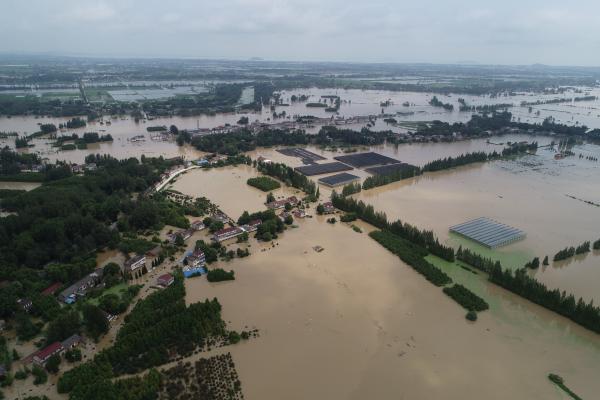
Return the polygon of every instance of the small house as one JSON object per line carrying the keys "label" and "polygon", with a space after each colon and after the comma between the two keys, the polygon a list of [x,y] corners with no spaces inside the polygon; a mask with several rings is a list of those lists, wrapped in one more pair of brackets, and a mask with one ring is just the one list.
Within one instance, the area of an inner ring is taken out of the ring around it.
{"label": "small house", "polygon": [[162,275],[157,278],[157,285],[161,286],[166,288],[167,287],[174,283],[174,276],[169,273],[167,273]]}
{"label": "small house", "polygon": [[40,366],[45,366],[46,362],[55,354],[61,354],[65,350],[60,342],[55,342],[34,354],[33,359],[34,363]]}

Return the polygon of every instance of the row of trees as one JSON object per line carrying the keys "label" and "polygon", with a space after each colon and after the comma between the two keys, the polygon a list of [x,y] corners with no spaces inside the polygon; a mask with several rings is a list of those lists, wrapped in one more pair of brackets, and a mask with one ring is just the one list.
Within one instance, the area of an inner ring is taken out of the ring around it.
{"label": "row of trees", "polygon": [[559,261],[567,259],[576,255],[582,254],[586,253],[590,251],[590,243],[591,242],[587,241],[575,247],[571,246],[561,250],[556,253],[553,258],[554,261]]}
{"label": "row of trees", "polygon": [[350,197],[345,197],[341,196],[334,191],[331,197],[333,206],[346,212],[355,213],[357,217],[373,225],[382,230],[387,230],[396,235],[426,249],[433,254],[450,262],[454,262],[454,251],[452,247],[442,245],[435,236],[432,231],[421,230],[407,223],[397,220],[393,222],[388,222],[386,214],[381,212],[376,212],[372,206],[366,204],[362,201],[358,201]]}
{"label": "row of trees", "polygon": [[190,355],[198,345],[203,345],[208,338],[215,336],[222,336],[226,334],[224,322],[221,318],[221,307],[216,299],[185,306],[185,291],[182,274],[177,274],[174,283],[166,289],[151,294],[146,298],[138,302],[130,314],[125,317],[125,323],[118,333],[114,345],[97,354],[93,359],[65,373],[59,380],[57,388],[60,393],[69,393],[73,394],[89,393],[96,388],[105,386],[112,377],[128,373],[134,373],[166,363],[176,355]]}

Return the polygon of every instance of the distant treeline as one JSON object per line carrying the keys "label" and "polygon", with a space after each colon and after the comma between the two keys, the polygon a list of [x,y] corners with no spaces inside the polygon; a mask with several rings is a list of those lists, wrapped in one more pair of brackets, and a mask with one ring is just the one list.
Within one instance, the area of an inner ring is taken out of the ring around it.
{"label": "distant treeline", "polygon": [[454,108],[455,107],[451,104],[449,103],[444,103],[441,101],[435,96],[433,96],[433,98],[428,103],[434,107],[439,107],[443,108],[448,111],[452,111]]}
{"label": "distant treeline", "polygon": [[527,102],[525,101],[521,102],[521,106],[528,106],[548,104],[553,104],[566,103],[586,101],[593,101],[597,99],[597,97],[592,95],[584,96],[570,98],[561,98],[546,100],[540,100],[533,102]]}
{"label": "distant treeline", "polygon": [[365,190],[420,175],[425,172],[432,172],[444,170],[479,162],[483,162],[495,160],[515,155],[523,154],[527,152],[536,152],[538,145],[536,141],[531,143],[516,143],[507,147],[500,153],[495,151],[491,153],[479,152],[475,152],[463,154],[456,157],[448,157],[432,161],[426,164],[421,168],[407,164],[405,168],[400,169],[390,174],[383,174],[370,176],[364,180],[362,188]]}

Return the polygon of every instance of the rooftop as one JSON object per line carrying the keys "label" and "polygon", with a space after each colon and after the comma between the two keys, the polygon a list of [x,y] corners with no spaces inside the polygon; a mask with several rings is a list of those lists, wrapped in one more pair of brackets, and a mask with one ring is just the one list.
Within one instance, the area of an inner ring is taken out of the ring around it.
{"label": "rooftop", "polygon": [[521,239],[525,238],[526,234],[520,230],[498,222],[486,217],[481,217],[450,227],[450,231],[456,233],[474,241],[489,248],[495,248],[507,245]]}
{"label": "rooftop", "polygon": [[319,179],[319,182],[324,184],[328,186],[336,186],[348,183],[360,179],[358,176],[347,173],[346,172],[322,178]]}

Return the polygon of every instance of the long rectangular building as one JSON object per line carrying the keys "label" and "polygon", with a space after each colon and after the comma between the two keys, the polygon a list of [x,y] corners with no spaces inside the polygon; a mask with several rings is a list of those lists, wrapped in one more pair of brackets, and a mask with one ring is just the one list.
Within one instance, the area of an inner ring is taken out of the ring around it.
{"label": "long rectangular building", "polygon": [[300,167],[295,167],[294,169],[299,172],[307,176],[317,175],[322,174],[352,170],[353,168],[343,163],[339,162],[329,162],[331,163],[317,164],[313,164]]}
{"label": "long rectangular building", "polygon": [[358,176],[344,172],[334,175],[318,179],[319,183],[323,184],[330,187],[334,187],[344,185],[345,185],[361,179]]}
{"label": "long rectangular building", "polygon": [[474,241],[488,248],[495,248],[507,245],[525,238],[526,234],[520,230],[498,222],[486,217],[482,217],[450,227],[450,231]]}

